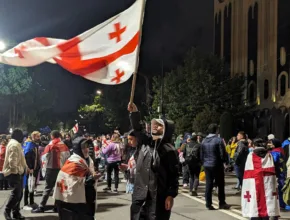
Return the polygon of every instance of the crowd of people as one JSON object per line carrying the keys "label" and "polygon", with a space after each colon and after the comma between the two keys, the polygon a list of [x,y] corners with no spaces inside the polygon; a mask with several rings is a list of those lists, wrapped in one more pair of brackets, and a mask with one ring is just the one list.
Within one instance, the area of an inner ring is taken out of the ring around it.
{"label": "crowd of people", "polygon": [[[243,131],[238,132],[237,136],[232,138],[226,143],[218,134],[218,126],[213,124],[209,126],[207,137],[200,132],[198,133],[179,135],[175,141],[175,146],[179,153],[179,160],[182,165],[183,183],[183,188],[188,188],[188,183],[191,196],[197,196],[198,185],[201,172],[205,172],[206,188],[205,198],[206,200],[206,207],[210,210],[216,210],[212,205],[212,195],[214,187],[218,195],[219,203],[219,208],[226,209],[231,207],[225,203],[225,173],[233,172],[237,179],[236,186],[232,188],[238,192],[236,193],[241,193],[243,216],[260,219],[278,218],[280,209],[287,211],[290,207],[286,202],[290,200],[284,197],[290,198],[285,193],[290,184],[285,184],[287,178],[290,178],[289,174],[290,166],[289,153],[290,139],[285,140],[283,143],[272,134],[265,138],[257,138],[251,141]],[[258,211],[262,207],[267,207],[267,211],[262,212]],[[252,197],[258,202],[250,203]],[[269,204],[265,201],[271,200],[274,204]],[[260,202],[265,200],[264,205]],[[276,200],[280,202],[275,203]]]}
{"label": "crowd of people", "polygon": [[[254,219],[261,219],[278,218],[280,209],[290,210],[289,201],[289,194],[285,202],[285,191],[289,191],[290,184],[285,184],[290,166],[289,151],[290,139],[281,143],[272,133],[266,140],[258,139],[250,140],[245,133],[241,131],[227,143],[218,135],[218,125],[212,123],[208,129],[208,136],[201,133],[188,133],[178,136],[173,144],[174,123],[164,119],[152,119],[150,132],[143,129],[140,114],[135,104],[130,104],[128,108],[132,130],[122,136],[117,128],[111,135],[93,136],[95,135],[76,133],[73,137],[69,134],[63,134],[58,131],[52,131],[48,136],[35,131],[28,136],[18,129],[14,129],[11,135],[0,135],[0,190],[12,189],[4,213],[5,219],[24,219],[20,212],[20,203],[24,194],[24,209],[29,210],[33,213],[41,213],[45,212],[49,196],[53,195],[55,202],[52,210],[58,213],[60,219],[68,219],[71,215],[78,219],[94,219],[97,203],[97,182],[106,181],[107,185],[103,190],[107,192],[118,193],[120,180],[119,175],[120,171],[124,172],[126,184],[126,193],[132,194],[132,202],[130,213],[132,220],[148,219],[153,220],[169,220],[174,199],[178,193],[180,172],[182,172],[183,188],[189,188],[191,196],[198,196],[199,180],[201,173],[205,173],[206,187],[205,197],[207,210],[216,210],[212,204],[212,194],[215,187],[218,195],[219,203],[219,209],[230,209],[230,205],[226,204],[225,187],[225,172],[234,172],[238,181],[234,189],[241,194],[242,211],[244,216]],[[45,184],[41,202],[37,205],[34,200],[39,180],[44,180]]]}

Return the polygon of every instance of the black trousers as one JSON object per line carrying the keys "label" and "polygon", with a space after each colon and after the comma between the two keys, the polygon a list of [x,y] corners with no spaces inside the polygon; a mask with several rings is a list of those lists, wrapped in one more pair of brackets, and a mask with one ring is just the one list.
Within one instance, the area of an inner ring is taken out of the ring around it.
{"label": "black trousers", "polygon": [[153,198],[153,197],[149,191],[146,200],[144,200],[132,199],[131,210],[131,220],[169,220],[171,215],[171,211],[169,209],[169,211],[165,209],[165,203],[166,197],[162,196],[157,196],[157,199]]}
{"label": "black trousers", "polygon": [[83,204],[79,203],[79,204],[66,203],[58,200],[59,201],[56,201],[59,218],[61,220],[94,220],[95,208],[95,203],[89,204]]}
{"label": "black trousers", "polygon": [[208,207],[212,206],[212,191],[214,186],[214,182],[218,189],[218,193],[219,205],[221,205],[225,204],[225,181],[224,170],[223,166],[219,166],[217,167],[204,167],[205,172],[206,176],[206,190],[205,194],[206,202],[206,207]]}
{"label": "black trousers", "polygon": [[4,190],[3,189],[7,190],[9,186],[8,181],[5,177],[3,180],[0,180],[0,190]]}
{"label": "black trousers", "polygon": [[196,192],[199,185],[199,178],[201,167],[199,166],[189,166],[189,172],[192,183],[190,183],[190,191],[195,190]]}
{"label": "black trousers", "polygon": [[12,190],[7,204],[5,209],[7,212],[11,212],[12,209],[13,213],[19,213],[20,209],[20,203],[22,199],[23,195],[23,176],[18,174],[10,174],[10,175],[6,177]]}
{"label": "black trousers", "polygon": [[[34,192],[30,193],[28,187],[28,182],[29,174],[27,175],[26,176],[25,188],[24,193],[24,206],[29,205],[33,205],[34,203]],[[36,186],[38,174],[39,172],[39,170],[35,170],[37,171],[34,171],[33,175],[35,178],[35,186]],[[29,198],[29,203],[28,200],[28,196]]]}
{"label": "black trousers", "polygon": [[114,171],[115,187],[117,189],[118,189],[119,181],[119,166],[120,162],[115,162],[111,163],[108,163],[107,168],[107,177],[108,187],[111,188],[112,178],[111,176],[113,171]]}

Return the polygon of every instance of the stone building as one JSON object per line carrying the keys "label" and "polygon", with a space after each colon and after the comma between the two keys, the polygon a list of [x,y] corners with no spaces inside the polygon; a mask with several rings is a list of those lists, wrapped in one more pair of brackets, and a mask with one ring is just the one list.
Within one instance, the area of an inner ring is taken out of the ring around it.
{"label": "stone building", "polygon": [[290,90],[289,76],[290,70],[290,0],[214,0],[214,25],[215,29],[214,40],[214,48],[215,54],[223,58],[228,65],[231,75],[238,73],[243,73],[247,78],[247,88],[246,97],[249,102],[256,103],[256,109],[252,112],[246,115],[242,121],[242,127],[252,137],[260,136],[263,137],[270,133],[275,134],[280,140],[289,137]]}

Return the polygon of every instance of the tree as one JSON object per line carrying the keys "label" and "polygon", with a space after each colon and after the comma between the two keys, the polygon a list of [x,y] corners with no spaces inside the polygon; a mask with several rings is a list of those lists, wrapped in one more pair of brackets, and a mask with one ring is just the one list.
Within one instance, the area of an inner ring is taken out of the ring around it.
{"label": "tree", "polygon": [[92,104],[88,105],[84,105],[80,106],[79,110],[78,111],[82,116],[83,117],[90,120],[94,118],[98,112],[99,113],[100,113],[104,111],[104,108],[101,103],[101,97],[100,95],[96,95],[93,100]]}
{"label": "tree", "polygon": [[9,119],[9,126],[13,128],[19,125],[19,121],[22,110],[21,105],[21,101],[20,97],[28,91],[32,83],[32,79],[29,75],[27,68],[17,67],[9,67],[4,65],[0,65],[0,93],[2,97],[1,103],[8,109]]}
{"label": "tree", "polygon": [[206,133],[208,129],[209,124],[214,123],[219,123],[220,113],[215,110],[216,109],[211,109],[209,106],[205,105],[204,109],[199,113],[196,116],[193,122],[192,128],[196,133],[199,132]]}
{"label": "tree", "polygon": [[[164,81],[164,94],[163,98],[164,102],[164,109],[167,117],[175,121],[176,125],[176,132],[181,133],[185,131],[190,131],[193,127],[193,122],[195,118],[194,128],[205,129],[205,124],[201,125],[202,116],[205,117],[204,120],[212,119],[219,122],[219,118],[215,119],[218,115],[221,115],[225,110],[235,115],[241,114],[247,110],[243,97],[245,77],[241,74],[231,77],[224,69],[223,61],[213,55],[201,55],[196,49],[191,49],[187,55],[183,64],[170,72],[165,74]],[[153,84],[153,93],[154,91],[153,108],[155,115],[157,109],[160,104],[161,88],[161,77],[155,77]]]}

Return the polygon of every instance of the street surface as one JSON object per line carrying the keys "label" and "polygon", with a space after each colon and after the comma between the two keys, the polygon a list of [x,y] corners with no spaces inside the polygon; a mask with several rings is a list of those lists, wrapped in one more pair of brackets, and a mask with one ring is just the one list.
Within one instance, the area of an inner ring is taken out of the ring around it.
{"label": "street surface", "polygon": [[[233,206],[230,211],[223,210],[213,211],[209,211],[205,208],[204,201],[204,193],[205,185],[201,184],[198,198],[190,197],[187,191],[180,188],[180,194],[175,200],[175,202],[171,218],[173,220],[207,220],[220,219],[225,220],[244,219],[246,218],[241,217],[240,204],[240,194],[231,188],[235,186],[236,180],[233,175],[228,175],[226,178],[226,185],[227,203]],[[125,183],[120,184],[120,194],[106,193],[102,192],[102,189],[106,187],[106,183],[99,183],[98,191],[98,209],[96,215],[96,220],[104,220],[119,219],[125,220],[130,219],[129,213],[131,201],[131,195],[125,194]],[[53,213],[52,209],[53,200],[51,196],[48,202],[48,210],[43,214],[32,214],[28,211],[21,210],[22,214],[29,220],[54,220],[58,219],[57,214]],[[0,191],[0,209],[1,211],[0,220],[4,219],[2,214],[10,191]],[[36,203],[39,203],[41,198],[41,192],[45,183],[41,181],[41,185],[38,186],[38,191],[40,192],[35,198]],[[279,219],[290,219],[290,213],[282,213],[282,217]],[[217,198],[214,196],[215,204],[217,204]]]}

